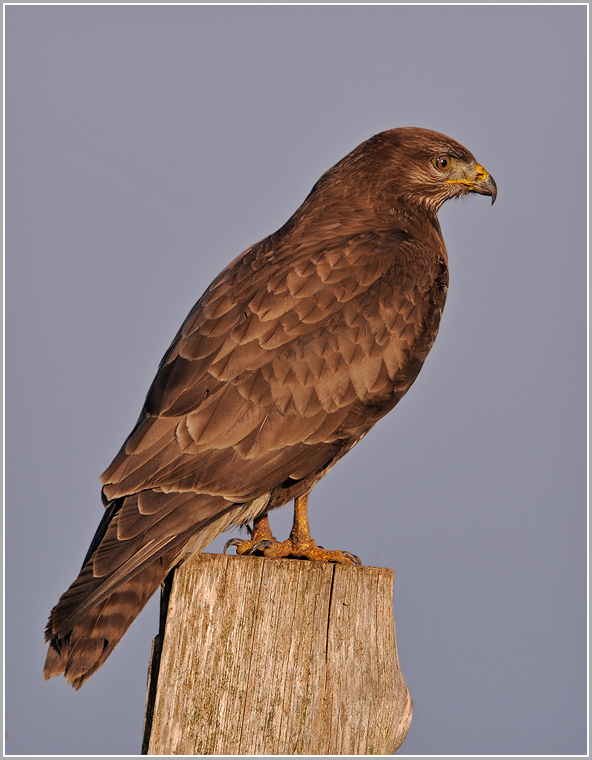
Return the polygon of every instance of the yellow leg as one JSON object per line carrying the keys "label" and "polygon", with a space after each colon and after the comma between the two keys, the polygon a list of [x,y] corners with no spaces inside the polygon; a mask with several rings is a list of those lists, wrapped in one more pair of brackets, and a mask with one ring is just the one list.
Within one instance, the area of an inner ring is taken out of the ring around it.
{"label": "yellow leg", "polygon": [[255,543],[265,540],[275,541],[269,523],[268,514],[266,513],[254,519],[253,524],[253,531],[251,537],[251,541]]}
{"label": "yellow leg", "polygon": [[290,536],[286,541],[278,542],[272,535],[267,515],[260,516],[253,521],[253,532],[250,540],[231,539],[225,546],[225,551],[230,546],[236,546],[237,555],[260,553],[269,558],[283,558],[288,557],[316,561],[355,565],[361,565],[359,558],[348,552],[337,550],[330,551],[316,545],[311,536],[308,517],[308,493],[294,499],[294,519]]}
{"label": "yellow leg", "polygon": [[308,494],[294,498],[294,517],[293,524],[290,536],[290,540],[295,544],[299,545],[308,542],[314,543],[311,536],[308,515]]}

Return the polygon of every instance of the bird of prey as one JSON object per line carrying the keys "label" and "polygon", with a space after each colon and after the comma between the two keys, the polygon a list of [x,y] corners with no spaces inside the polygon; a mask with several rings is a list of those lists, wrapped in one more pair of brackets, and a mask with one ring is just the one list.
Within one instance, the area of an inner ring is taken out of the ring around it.
{"label": "bird of prey", "polygon": [[[62,673],[77,690],[103,663],[169,571],[192,551],[202,551],[221,531],[253,522],[250,540],[232,540],[238,554],[261,553],[268,557],[297,557],[350,564],[359,562],[353,554],[317,547],[308,529],[307,498],[314,485],[402,398],[416,378],[436,337],[448,287],[447,254],[436,213],[446,200],[472,192],[496,198],[496,182],[465,147],[442,134],[420,128],[396,128],[370,137],[322,175],[297,211],[278,231],[250,247],[223,270],[191,310],[160,364],[135,427],[102,477],[105,511],[78,576],[53,609],[45,632],[49,646],[44,673],[46,678]],[[294,526],[288,541],[278,542],[270,531],[266,513],[294,499]]]}

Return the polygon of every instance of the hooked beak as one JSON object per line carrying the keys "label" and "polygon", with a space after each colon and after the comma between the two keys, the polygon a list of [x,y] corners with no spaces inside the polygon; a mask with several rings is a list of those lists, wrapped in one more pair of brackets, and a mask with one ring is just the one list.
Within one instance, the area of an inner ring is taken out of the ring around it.
{"label": "hooked beak", "polygon": [[471,191],[485,195],[489,195],[492,199],[492,206],[495,201],[497,196],[497,186],[492,176],[478,163],[475,170],[475,183],[471,186]]}
{"label": "hooked beak", "polygon": [[468,191],[489,196],[492,198],[492,206],[495,201],[497,196],[497,187],[493,178],[479,163],[475,167],[474,176],[470,178],[454,180],[447,180],[447,183],[462,184],[467,185]]}

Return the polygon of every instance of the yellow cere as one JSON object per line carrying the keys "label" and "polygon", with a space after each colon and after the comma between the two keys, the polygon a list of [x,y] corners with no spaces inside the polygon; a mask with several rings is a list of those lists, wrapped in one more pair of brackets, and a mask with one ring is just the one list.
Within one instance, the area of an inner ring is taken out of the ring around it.
{"label": "yellow cere", "polygon": [[481,180],[485,180],[488,176],[488,172],[479,164],[477,164],[476,167],[475,171],[476,175],[476,179]]}

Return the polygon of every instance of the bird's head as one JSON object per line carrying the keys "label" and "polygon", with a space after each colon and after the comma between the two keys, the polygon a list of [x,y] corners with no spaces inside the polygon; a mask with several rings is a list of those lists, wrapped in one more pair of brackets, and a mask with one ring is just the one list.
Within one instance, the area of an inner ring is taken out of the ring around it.
{"label": "bird's head", "polygon": [[420,128],[403,127],[385,131],[375,135],[361,144],[325,173],[315,185],[305,202],[290,221],[292,227],[304,222],[308,229],[315,222],[319,229],[326,228],[333,237],[340,228],[344,233],[358,230],[366,224],[375,227],[377,223],[391,227],[395,218],[403,225],[413,216],[434,218],[445,200],[471,193],[489,195],[494,203],[497,193],[495,181],[469,151],[456,141],[440,133]]}
{"label": "bird's head", "polygon": [[487,195],[495,202],[497,191],[496,183],[486,170],[464,146],[443,134],[421,128],[399,128],[384,132],[375,137],[385,159],[381,173],[385,183],[385,190],[398,196],[407,204],[418,204],[436,212],[446,200],[471,193]]}

